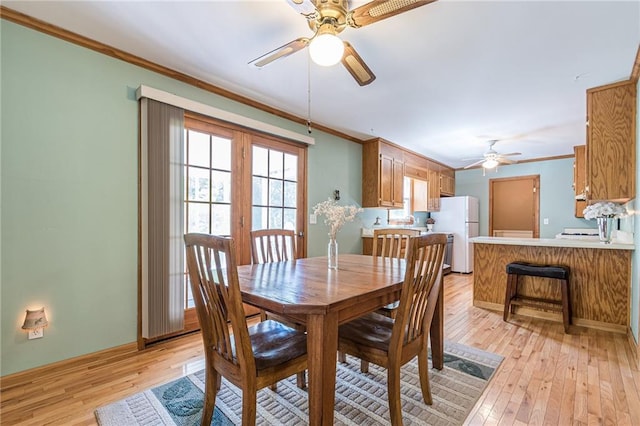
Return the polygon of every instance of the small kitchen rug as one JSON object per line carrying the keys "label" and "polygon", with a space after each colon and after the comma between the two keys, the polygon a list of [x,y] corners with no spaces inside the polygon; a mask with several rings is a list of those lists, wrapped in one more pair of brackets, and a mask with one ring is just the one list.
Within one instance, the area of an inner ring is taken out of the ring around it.
{"label": "small kitchen rug", "polygon": [[[404,425],[462,425],[504,357],[460,344],[445,341],[444,367],[441,371],[430,368],[429,375],[433,401],[431,406],[424,404],[421,394],[418,371],[417,358],[402,367],[401,393]],[[199,424],[203,405],[204,371],[201,371],[97,409],[95,413],[100,426],[169,425],[185,426]],[[345,364],[338,362],[337,367],[334,425],[389,425],[389,420],[385,369],[372,364],[367,375],[359,371],[359,359],[348,357]],[[296,387],[296,376],[291,377],[278,383],[277,393],[267,388],[257,391],[257,425],[277,425],[308,424],[308,396],[306,391]],[[239,389],[223,379],[222,387],[218,392],[212,425],[241,425],[242,405],[242,395]]]}

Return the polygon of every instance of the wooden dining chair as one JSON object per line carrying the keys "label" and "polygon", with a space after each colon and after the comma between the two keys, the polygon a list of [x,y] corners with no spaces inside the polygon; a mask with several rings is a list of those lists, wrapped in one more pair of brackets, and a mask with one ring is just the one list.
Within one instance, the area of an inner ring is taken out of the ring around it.
{"label": "wooden dining chair", "polygon": [[[201,234],[186,234],[184,238],[190,283],[203,338],[205,358],[205,397],[201,425],[211,425],[220,375],[242,390],[242,425],[254,425],[256,421],[256,392],[260,389],[307,369],[306,334],[275,321],[267,320],[251,327],[247,327],[238,278],[235,245],[232,238]],[[229,321],[233,334],[229,329]]]}
{"label": "wooden dining chair", "polygon": [[[420,235],[420,231],[415,229],[375,229],[373,236],[373,246],[372,255],[387,258],[407,258],[409,242],[411,237],[415,237]],[[393,302],[377,310],[377,312],[390,318],[394,318],[396,314],[399,302]],[[361,372],[368,372],[369,363],[365,360],[361,360]],[[340,355],[342,360],[344,360],[344,355]]]}
{"label": "wooden dining chair", "polygon": [[294,230],[280,229],[262,229],[250,231],[251,243],[251,248],[252,262],[255,264],[291,260],[297,258],[296,245],[296,238]]}
{"label": "wooden dining chair", "polygon": [[442,284],[442,267],[447,235],[441,234],[431,234],[411,238],[408,247],[407,265],[398,308],[395,319],[374,312],[339,326],[339,337],[338,350],[383,367],[387,369],[387,384],[391,425],[402,425],[402,408],[400,398],[400,367],[418,355],[418,360],[420,383],[424,402],[430,405],[432,401],[428,375],[428,336]]}
{"label": "wooden dining chair", "polygon": [[[252,264],[277,262],[297,259],[296,236],[294,230],[280,229],[262,229],[250,231]],[[277,314],[265,311],[261,309],[260,311],[261,321],[271,319],[282,323],[301,331],[305,331],[306,327],[302,324],[294,322],[289,319]],[[297,386],[302,389],[306,387],[306,381],[305,372],[300,372],[297,377]],[[271,387],[275,392],[276,386],[275,384]]]}
{"label": "wooden dining chair", "polygon": [[[407,258],[409,241],[411,237],[415,237],[420,235],[420,231],[413,229],[376,229],[373,235],[373,246],[372,255],[387,258]],[[398,306],[398,302],[394,302],[379,309],[379,313],[386,315],[392,318],[394,317]]]}
{"label": "wooden dining chair", "polygon": [[416,229],[375,229],[373,235],[373,248],[372,255],[390,258],[402,258],[406,259],[408,252],[407,250],[409,239],[420,235],[420,231]]}

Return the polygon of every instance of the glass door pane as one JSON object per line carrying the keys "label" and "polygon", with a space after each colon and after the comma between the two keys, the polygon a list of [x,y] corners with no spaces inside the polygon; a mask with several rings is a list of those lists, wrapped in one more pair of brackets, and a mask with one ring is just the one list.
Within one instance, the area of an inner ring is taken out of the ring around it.
{"label": "glass door pane", "polygon": [[289,229],[297,231],[298,169],[298,159],[296,155],[273,148],[262,146],[252,145],[252,212],[251,229]]}
{"label": "glass door pane", "polygon": [[[188,128],[185,132],[185,191],[186,197],[184,201],[185,215],[185,233],[194,232],[229,236],[231,232],[231,194],[232,188],[231,171],[231,138]],[[192,295],[187,274],[185,270],[185,280],[186,292],[185,309],[194,307]]]}

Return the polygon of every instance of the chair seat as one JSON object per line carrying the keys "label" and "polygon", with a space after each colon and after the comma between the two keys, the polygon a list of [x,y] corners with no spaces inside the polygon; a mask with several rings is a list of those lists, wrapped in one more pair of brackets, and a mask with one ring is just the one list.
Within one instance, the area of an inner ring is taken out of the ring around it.
{"label": "chair seat", "polygon": [[394,324],[394,320],[386,316],[374,312],[355,319],[339,327],[339,337],[353,342],[360,346],[364,346],[387,351],[388,349]]}
{"label": "chair seat", "polygon": [[276,367],[306,354],[307,348],[306,333],[296,330],[276,321],[270,320],[266,320],[248,328],[256,365],[258,371]]}
{"label": "chair seat", "polygon": [[558,265],[540,265],[522,262],[515,262],[507,264],[505,273],[510,274],[541,277],[565,280],[568,279],[570,271],[569,267]]}

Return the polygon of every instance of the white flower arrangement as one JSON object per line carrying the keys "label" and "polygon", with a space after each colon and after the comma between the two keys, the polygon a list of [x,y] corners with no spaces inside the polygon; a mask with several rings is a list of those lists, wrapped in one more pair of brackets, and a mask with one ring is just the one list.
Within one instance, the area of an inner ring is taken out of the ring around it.
{"label": "white flower arrangement", "polygon": [[338,205],[336,201],[330,198],[327,201],[321,202],[313,207],[313,214],[325,217],[324,223],[329,226],[329,235],[331,239],[335,239],[338,232],[345,223],[353,221],[358,213],[363,211],[363,209],[353,205],[343,206]]}
{"label": "white flower arrangement", "polygon": [[623,216],[627,214],[625,207],[619,204],[611,202],[600,202],[587,206],[583,211],[584,218],[589,220],[599,218],[618,218]]}

